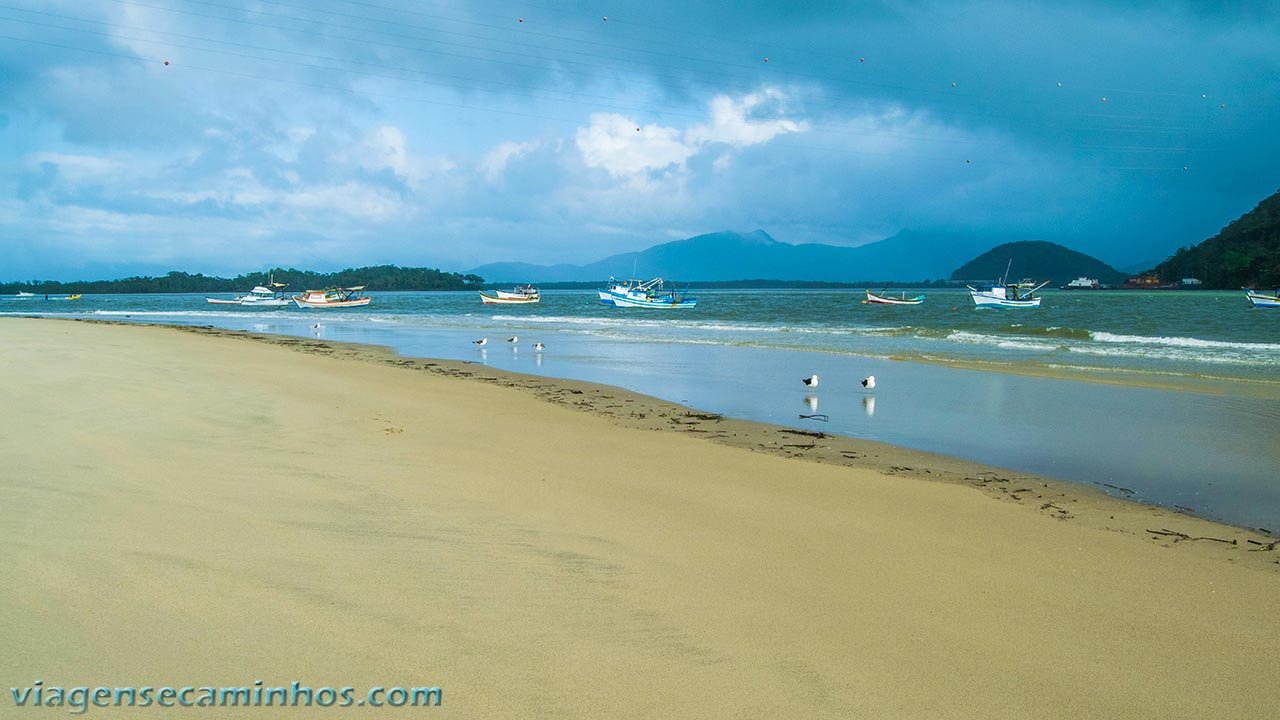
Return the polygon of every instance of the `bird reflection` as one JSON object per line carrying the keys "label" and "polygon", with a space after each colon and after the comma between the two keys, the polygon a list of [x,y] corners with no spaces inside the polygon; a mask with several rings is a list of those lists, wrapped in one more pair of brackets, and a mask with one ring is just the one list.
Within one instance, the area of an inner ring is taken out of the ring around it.
{"label": "bird reflection", "polygon": [[809,395],[804,398],[803,402],[808,408],[810,412],[815,413],[818,411],[819,402],[817,395]]}
{"label": "bird reflection", "polygon": [[541,353],[535,354],[535,363],[536,367],[540,368],[543,362],[543,358]]}
{"label": "bird reflection", "polygon": [[867,395],[862,398],[862,404],[865,414],[869,417],[874,417],[876,401],[876,397]]}

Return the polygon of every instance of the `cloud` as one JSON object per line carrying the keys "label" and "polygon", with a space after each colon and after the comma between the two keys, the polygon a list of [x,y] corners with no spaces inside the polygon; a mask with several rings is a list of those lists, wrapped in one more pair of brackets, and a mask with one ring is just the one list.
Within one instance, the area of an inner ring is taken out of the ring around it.
{"label": "cloud", "polygon": [[509,163],[523,156],[540,147],[541,143],[534,141],[524,143],[511,141],[506,141],[497,145],[480,160],[479,166],[481,171],[490,182],[498,182],[503,176]]}
{"label": "cloud", "polygon": [[722,143],[737,147],[749,146],[767,142],[782,134],[806,132],[809,128],[809,123],[783,118],[760,117],[765,110],[772,109],[776,115],[782,112],[786,98],[785,94],[776,88],[767,88],[758,92],[746,94],[736,99],[727,95],[721,95],[712,99],[709,104],[711,118],[709,123],[691,128],[686,134],[686,140],[696,145],[704,143]]}
{"label": "cloud", "polygon": [[630,177],[682,165],[696,150],[681,140],[681,131],[675,128],[656,125],[640,126],[636,121],[618,114],[597,113],[591,116],[589,126],[577,130],[575,143],[585,164],[589,167],[603,169],[616,178]]}
{"label": "cloud", "polygon": [[808,123],[768,115],[780,114],[787,95],[775,88],[768,88],[736,98],[726,95],[714,96],[708,103],[710,118],[707,123],[694,125],[684,130],[655,124],[642,125],[630,118],[616,114],[592,114],[589,125],[578,130],[575,142],[587,167],[602,168],[615,178],[631,178],[672,169],[682,169],[690,158],[712,144],[724,144],[734,147],[745,147],[765,143],[780,135],[806,131]]}

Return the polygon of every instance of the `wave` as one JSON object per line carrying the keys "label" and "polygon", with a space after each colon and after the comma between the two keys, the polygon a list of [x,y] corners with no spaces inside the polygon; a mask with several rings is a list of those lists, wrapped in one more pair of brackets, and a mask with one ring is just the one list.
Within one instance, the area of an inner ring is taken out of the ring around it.
{"label": "wave", "polygon": [[1166,336],[1141,336],[1107,333],[1109,332],[1092,332],[1090,338],[1098,342],[1121,344],[1143,344],[1184,348],[1197,348],[1254,351],[1273,352],[1280,352],[1280,344],[1272,343],[1236,342],[1209,340],[1188,337]]}

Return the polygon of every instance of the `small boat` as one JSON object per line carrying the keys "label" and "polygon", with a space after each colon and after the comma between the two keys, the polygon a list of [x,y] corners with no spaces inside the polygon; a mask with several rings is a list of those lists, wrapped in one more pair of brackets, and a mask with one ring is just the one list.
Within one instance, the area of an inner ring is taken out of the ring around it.
{"label": "small boat", "polygon": [[290,298],[284,293],[285,283],[277,283],[271,276],[267,286],[256,286],[247,294],[230,299],[206,298],[207,303],[218,305],[234,305],[256,307],[284,307],[290,304]]}
{"label": "small boat", "polygon": [[308,290],[301,296],[293,296],[294,303],[300,308],[315,308],[320,309],[367,306],[373,299],[364,295],[365,285],[345,288],[334,287],[321,290]]}
{"label": "small boat", "polygon": [[977,288],[968,285],[972,299],[978,309],[992,308],[1036,308],[1040,306],[1041,298],[1032,294],[1049,283],[1045,282],[1040,285],[1032,287],[1025,287],[1021,282],[1009,285],[1001,284],[984,285]]}
{"label": "small boat", "polygon": [[1050,280],[1038,285],[1032,280],[1026,279],[1013,283],[1007,283],[1008,272],[1011,267],[1011,259],[1001,282],[977,287],[967,286],[977,309],[1022,308],[1039,308],[1041,298],[1034,296],[1035,292],[1048,285]]}
{"label": "small boat", "polygon": [[491,295],[481,291],[479,294],[483,304],[524,304],[540,302],[540,291],[532,285],[516,286],[511,292],[496,290]]}
{"label": "small boat", "polygon": [[69,301],[77,300],[81,299],[82,295],[78,294],[71,294],[73,295],[69,295],[66,299]]}
{"label": "small boat", "polygon": [[1280,289],[1276,290],[1270,295],[1247,288],[1242,288],[1251,302],[1253,307],[1258,308],[1273,308],[1280,307]]}
{"label": "small boat", "polygon": [[904,291],[900,297],[892,297],[888,295],[882,289],[881,293],[877,294],[867,289],[866,294],[867,302],[873,304],[898,305],[918,305],[924,303],[925,295],[923,294],[908,298]]}
{"label": "small boat", "polygon": [[31,298],[36,296],[33,293],[27,292],[19,292],[13,297],[20,299],[26,299]]}
{"label": "small boat", "polygon": [[633,280],[619,281],[611,277],[607,289],[598,291],[599,301],[606,306],[615,307],[636,307],[662,309],[691,308],[696,306],[698,298],[686,296],[675,290],[663,290],[664,280],[660,277],[645,281]]}

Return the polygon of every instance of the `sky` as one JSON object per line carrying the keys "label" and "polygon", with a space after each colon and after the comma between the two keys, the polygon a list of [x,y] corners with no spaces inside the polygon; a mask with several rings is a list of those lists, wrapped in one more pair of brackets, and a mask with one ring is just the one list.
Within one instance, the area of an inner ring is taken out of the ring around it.
{"label": "sky", "polygon": [[1203,240],[1280,188],[1280,2],[821,2],[632,2],[315,0],[0,0],[0,280],[107,278],[179,270],[227,275],[279,266],[326,270],[386,263],[461,271],[489,262],[580,263],[706,232],[763,229],[782,242],[861,245],[907,230],[1057,241],[1123,268],[1154,264],[1178,247]]}

